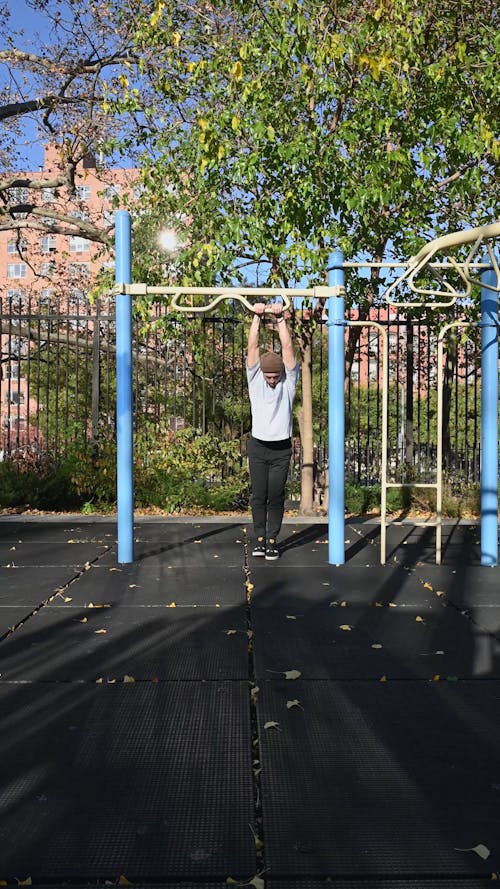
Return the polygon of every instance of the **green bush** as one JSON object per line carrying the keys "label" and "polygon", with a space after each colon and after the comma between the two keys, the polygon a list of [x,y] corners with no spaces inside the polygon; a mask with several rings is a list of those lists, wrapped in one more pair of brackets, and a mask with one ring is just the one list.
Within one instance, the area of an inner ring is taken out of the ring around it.
{"label": "green bush", "polygon": [[81,502],[78,492],[73,488],[71,474],[72,468],[68,460],[58,465],[48,459],[38,466],[26,465],[26,461],[20,458],[13,460],[6,460],[0,463],[0,508],[6,508],[19,507],[44,510],[64,510],[80,508]]}

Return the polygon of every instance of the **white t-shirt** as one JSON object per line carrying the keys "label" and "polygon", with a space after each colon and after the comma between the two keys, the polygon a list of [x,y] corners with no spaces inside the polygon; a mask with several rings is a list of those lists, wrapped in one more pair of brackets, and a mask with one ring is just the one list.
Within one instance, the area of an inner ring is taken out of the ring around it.
{"label": "white t-shirt", "polygon": [[275,388],[271,387],[265,380],[259,361],[252,367],[247,367],[247,377],[252,417],[252,436],[263,441],[281,441],[292,437],[292,412],[299,371],[298,363],[290,371],[286,368]]}

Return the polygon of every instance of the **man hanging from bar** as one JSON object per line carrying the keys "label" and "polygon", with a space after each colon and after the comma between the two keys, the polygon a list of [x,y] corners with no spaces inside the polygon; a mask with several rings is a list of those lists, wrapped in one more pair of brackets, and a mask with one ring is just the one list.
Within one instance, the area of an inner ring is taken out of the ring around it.
{"label": "man hanging from bar", "polygon": [[[275,303],[270,306],[257,302],[253,307],[254,314],[249,331],[247,359],[247,377],[252,417],[252,428],[247,450],[251,485],[251,506],[255,540],[251,555],[271,561],[279,559],[278,538],[284,514],[285,490],[292,450],[292,412],[299,371],[287,322],[281,304]],[[259,353],[259,334],[262,319],[265,311],[274,316],[274,323],[281,345],[281,354],[270,350]]]}

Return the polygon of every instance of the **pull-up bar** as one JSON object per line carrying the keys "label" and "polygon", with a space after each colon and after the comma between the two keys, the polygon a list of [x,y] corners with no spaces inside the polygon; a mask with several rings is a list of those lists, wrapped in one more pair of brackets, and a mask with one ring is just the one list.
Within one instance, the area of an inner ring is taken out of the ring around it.
{"label": "pull-up bar", "polygon": [[[328,299],[329,316],[328,329],[330,385],[329,392],[329,453],[331,493],[329,497],[329,561],[338,565],[344,562],[344,329],[344,273],[342,267],[343,257],[339,250],[330,257],[328,286],[318,286],[311,288],[281,288],[167,287],[131,283],[131,218],[128,211],[117,211],[115,220],[116,242],[116,268],[115,281],[117,332],[117,502],[118,524],[118,562],[125,563],[134,562],[133,519],[133,427],[132,404],[132,297],[136,295],[171,296],[170,308],[177,311],[207,313],[213,310],[223,300],[239,301],[251,312],[254,306],[246,297],[282,299],[284,308],[289,308],[293,298]],[[193,306],[182,301],[183,297],[198,296],[212,297],[210,301],[201,306]],[[273,312],[270,305],[266,311]]]}

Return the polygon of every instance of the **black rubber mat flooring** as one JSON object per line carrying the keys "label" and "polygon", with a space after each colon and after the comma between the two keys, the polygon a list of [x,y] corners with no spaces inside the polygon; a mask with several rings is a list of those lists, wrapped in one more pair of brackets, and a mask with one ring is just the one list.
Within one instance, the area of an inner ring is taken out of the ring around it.
{"label": "black rubber mat flooring", "polygon": [[81,609],[69,605],[57,607],[46,606],[3,642],[0,649],[0,670],[3,680],[67,681],[78,680],[95,681],[100,678],[121,680],[125,675],[142,680],[185,679],[190,680],[245,679],[248,675],[246,622],[244,608],[235,609],[105,608],[96,607]]}
{"label": "black rubber mat flooring", "polygon": [[0,822],[1,878],[12,882],[20,875],[36,880],[117,880],[122,873],[131,881],[149,879],[175,881],[194,879],[224,881],[230,874],[238,878],[255,874],[255,843],[249,825],[253,823],[252,770],[247,683],[176,682],[78,686],[74,684],[22,685],[0,684],[2,724],[0,767],[4,809],[9,815]]}
{"label": "black rubber mat flooring", "polygon": [[[500,800],[500,682],[425,683],[421,682],[308,682],[279,680],[259,684],[259,719],[263,767],[262,784],[266,859],[270,876],[373,876],[486,876],[500,869],[498,804]],[[484,860],[471,849],[480,844],[492,853]]]}
{"label": "black rubber mat flooring", "polygon": [[365,567],[345,565],[337,567],[326,565],[308,567],[306,572],[287,565],[283,562],[250,565],[250,574],[253,585],[253,600],[263,605],[283,604],[289,607],[308,607],[308,603],[315,605],[321,602],[328,605],[373,606],[396,606],[437,607],[444,591],[435,585],[435,576],[426,567],[411,571],[398,565]]}
{"label": "black rubber mat flooring", "polygon": [[73,603],[83,605],[89,602],[96,602],[96,596],[113,605],[149,605],[185,607],[203,606],[217,608],[245,603],[245,577],[242,558],[240,566],[232,568],[222,564],[211,565],[205,568],[178,566],[158,563],[154,568],[147,561],[135,563],[129,566],[119,565],[105,567],[101,561],[83,574],[72,588],[71,593]]}
{"label": "black rubber mat flooring", "polygon": [[0,613],[27,619],[0,641],[0,879],[13,884],[30,877],[34,885],[117,883],[121,877],[144,888],[219,889],[233,879],[253,887],[253,876],[261,873],[267,889],[318,889],[329,884],[341,889],[477,889],[500,872],[500,709],[499,570],[478,567],[478,527],[449,526],[444,530],[442,567],[434,564],[435,529],[399,525],[388,528],[388,563],[379,565],[379,527],[373,523],[345,524],[346,565],[329,566],[326,524],[284,525],[282,559],[271,564],[251,558],[251,528],[243,522],[135,522],[135,563],[118,566],[115,524],[71,521],[0,523],[0,537],[8,557],[21,556],[27,567],[0,568]]}
{"label": "black rubber mat flooring", "polygon": [[[389,524],[386,534],[386,563],[391,563],[395,559],[402,564],[413,565],[417,562],[424,564],[436,564],[436,530],[433,526],[416,527],[408,523]],[[287,523],[283,526],[280,538],[280,546],[288,564],[299,566],[328,564],[328,542],[329,530],[326,524],[303,525]],[[371,521],[356,523],[348,520],[345,527],[343,545],[346,563],[371,566],[380,564],[381,559],[380,536],[381,532],[380,523]],[[467,563],[480,565],[480,552],[479,529],[477,525],[454,524],[445,523],[442,528],[442,544],[441,553],[442,563],[447,566]]]}
{"label": "black rubber mat flooring", "polygon": [[460,879],[456,880],[440,879],[425,879],[425,883],[421,877],[417,880],[409,879],[398,879],[384,880],[372,879],[355,880],[331,879],[325,880],[290,880],[288,877],[287,881],[268,879],[267,884],[268,889],[485,889],[485,879]]}
{"label": "black rubber mat flooring", "polygon": [[[255,639],[256,672],[259,679],[295,666],[300,669],[303,677],[311,679],[370,679],[383,677],[404,679],[419,678],[431,680],[437,675],[443,678],[471,678],[477,675],[500,678],[500,660],[489,659],[487,667],[479,657],[478,647],[482,645],[483,631],[453,608],[438,607],[434,611],[410,608],[338,607],[319,606],[303,612],[272,609],[254,605],[252,610]],[[489,645],[497,644],[486,636]]]}
{"label": "black rubber mat flooring", "polygon": [[0,568],[0,606],[7,605],[25,605],[29,611],[42,603],[54,597],[58,591],[78,578],[82,571],[80,567],[72,566],[40,567],[30,566],[32,567],[6,568]]}
{"label": "black rubber mat flooring", "polygon": [[[242,566],[244,558],[244,546],[245,536],[242,524],[227,524],[219,525],[212,524],[203,526],[186,524],[144,525],[134,533],[134,560],[139,564],[145,562],[152,567],[158,566],[210,568],[222,565],[229,567]],[[117,553],[116,549],[104,556],[101,563],[105,565],[116,564]]]}

